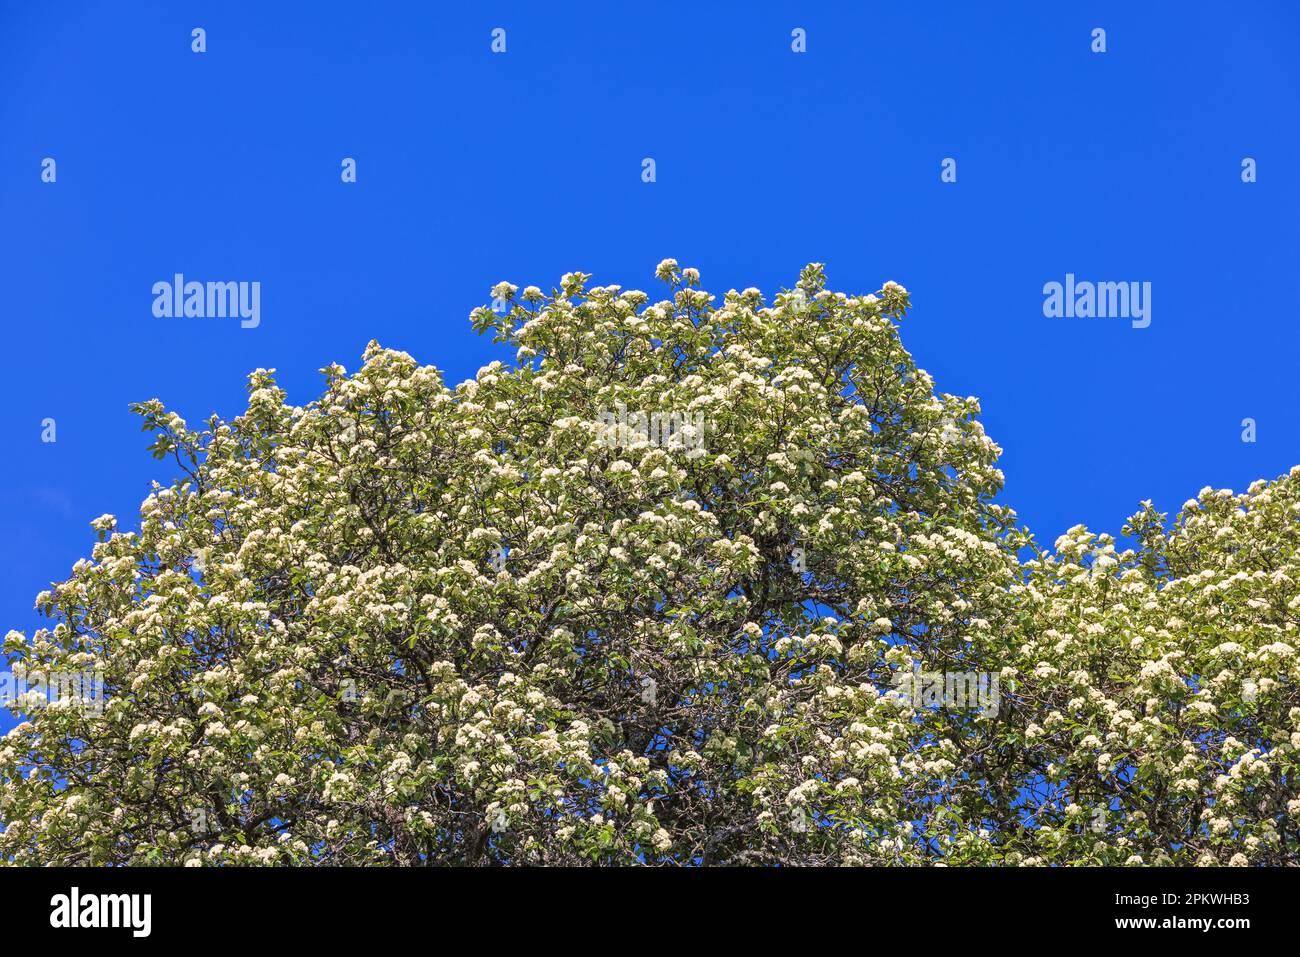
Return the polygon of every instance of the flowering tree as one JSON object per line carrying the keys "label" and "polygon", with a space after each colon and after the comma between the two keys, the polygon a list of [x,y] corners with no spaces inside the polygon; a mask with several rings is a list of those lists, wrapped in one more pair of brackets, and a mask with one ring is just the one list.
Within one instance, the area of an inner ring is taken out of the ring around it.
{"label": "flowering tree", "polygon": [[896,283],[858,297],[828,292],[818,264],[768,306],[756,289],[713,297],[671,259],[657,270],[672,292],[664,302],[569,273],[550,294],[502,283],[492,293],[508,310],[477,309],[472,322],[517,351],[513,369],[494,362],[454,389],[432,368],[372,343],[357,374],[329,366],[321,399],[291,407],[267,370],[252,374],[247,412],[194,431],[154,400],[136,408],[179,477],[144,500],[138,532],[101,517],[93,555],[37,601],[52,627],[5,637],[15,667],[30,675],[93,671],[104,684],[101,706],[66,694],[42,707],[22,698],[25,720],[0,741],[0,859],[38,864],[505,864],[1296,863],[1300,802],[1292,797],[1300,739],[1295,653],[1297,477],[1235,495],[1207,490],[1170,525],[1149,506],[1131,520],[1132,551],[1078,527],[1044,555],[995,496],[1003,480],[974,399],[938,394],[898,340],[909,297]]}

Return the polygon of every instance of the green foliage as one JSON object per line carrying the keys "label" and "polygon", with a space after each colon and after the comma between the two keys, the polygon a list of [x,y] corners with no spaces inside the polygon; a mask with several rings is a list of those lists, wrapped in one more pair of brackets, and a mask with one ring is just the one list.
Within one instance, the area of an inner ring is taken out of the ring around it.
{"label": "green foliage", "polygon": [[[122,532],[104,515],[92,556],[37,601],[53,625],[30,636],[9,632],[5,648],[29,672],[99,671],[108,689],[102,711],[65,701],[34,708],[0,744],[0,858],[22,864],[528,864],[1297,863],[1299,700],[1296,689],[1297,479],[1289,475],[1239,496],[1207,489],[1169,525],[1148,503],[1129,523],[1135,551],[1076,527],[1044,555],[996,496],[1003,482],[975,400],[938,393],[898,339],[909,294],[892,282],[869,297],[828,292],[817,264],[769,305],[755,289],[714,297],[698,288],[698,274],[664,261],[665,301],[568,274],[552,292],[498,285],[509,312],[474,311],[473,326],[517,350],[515,367],[493,363],[452,389],[435,369],[372,342],[357,373],[327,367],[325,394],[306,407],[291,407],[267,370],[252,374],[246,413],[193,430],[155,400],[137,406],[157,458],[172,456],[183,475],[142,503],[139,531]],[[997,684],[978,706],[899,693],[901,679],[921,672],[980,676]],[[632,427],[610,431],[616,409]]]}

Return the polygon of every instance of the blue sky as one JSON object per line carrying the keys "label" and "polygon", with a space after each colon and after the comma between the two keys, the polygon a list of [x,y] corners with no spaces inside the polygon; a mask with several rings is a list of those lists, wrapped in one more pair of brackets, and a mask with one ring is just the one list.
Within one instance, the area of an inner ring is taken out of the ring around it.
{"label": "blue sky", "polygon": [[[500,354],[466,319],[497,280],[548,286],[570,269],[654,293],[653,266],[665,256],[700,269],[706,289],[792,286],[803,263],[824,261],[832,288],[861,293],[896,279],[914,294],[902,340],[943,391],[982,397],[986,429],[1005,448],[1006,498],[1046,544],[1075,522],[1114,532],[1145,497],[1171,512],[1204,485],[1237,489],[1300,464],[1300,422],[1295,391],[1300,134],[1300,8],[1288,3],[835,3],[545,4],[301,4],[163,2],[0,4],[0,245],[7,400],[0,405],[0,628],[34,626],[33,597],[90,550],[92,517],[112,511],[130,528],[152,478],[168,479],[127,404],[157,396],[191,422],[240,413],[248,371],[274,366],[294,402],[309,402],[329,361],[354,369],[369,338],[441,367],[455,383]],[[261,282],[261,325],[244,330],[235,319],[155,318],[151,286],[180,271],[189,279]],[[1151,326],[1135,330],[1126,319],[1045,318],[1042,285],[1070,274],[1090,280],[1151,282]],[[342,158],[356,158],[358,182],[341,183]],[[957,159],[957,183],[941,183],[940,162]],[[1257,160],[1258,182],[1241,182],[1242,158]],[[206,29],[207,52],[191,52],[192,28]],[[1257,420],[1257,442],[1240,441],[1244,417]],[[506,29],[506,53],[491,52],[491,30]],[[41,182],[43,158],[56,159],[57,182]],[[1093,28],[1106,29],[1106,53],[1091,52]],[[44,418],[57,420],[57,442],[41,442]],[[806,30],[807,53],[792,52],[792,29]],[[655,159],[657,182],[641,182],[643,158]]]}

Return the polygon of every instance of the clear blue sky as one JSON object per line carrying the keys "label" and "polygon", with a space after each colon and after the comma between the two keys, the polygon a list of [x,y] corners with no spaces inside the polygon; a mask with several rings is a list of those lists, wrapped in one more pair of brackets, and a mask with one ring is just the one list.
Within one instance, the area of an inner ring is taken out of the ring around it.
{"label": "clear blue sky", "polygon": [[[274,366],[295,403],[317,394],[320,367],[336,359],[352,370],[371,337],[463,379],[500,353],[471,331],[466,317],[498,279],[548,286],[569,269],[653,292],[652,267],[665,256],[700,268],[707,289],[791,286],[804,262],[824,261],[833,288],[868,292],[893,278],[914,293],[903,341],[943,391],[981,396],[987,430],[1005,448],[1006,498],[1047,544],[1076,521],[1114,532],[1144,497],[1171,511],[1205,484],[1238,489],[1300,463],[1296,390],[1300,208],[1300,5],[1288,3],[823,3],[559,4],[66,2],[0,4],[0,243],[7,400],[0,405],[0,629],[33,627],[32,598],[90,550],[92,517],[112,511],[130,528],[151,478],[166,479],[127,403],[157,396],[191,422],[241,412],[245,374]],[[179,271],[192,279],[261,282],[261,326],[242,330],[235,319],[155,319],[151,286]],[[1079,279],[1152,282],[1152,323],[1043,317],[1043,283]],[[341,158],[357,159],[358,183],[340,182]],[[1257,159],[1258,183],[1241,182],[1242,158]],[[956,184],[939,181],[944,157],[958,160]],[[1258,442],[1241,442],[1242,418],[1257,419]],[[191,53],[192,28],[207,30],[207,53]],[[1090,52],[1092,28],[1107,30],[1107,52]],[[656,159],[657,183],[641,182],[642,158]],[[506,54],[489,50],[494,27],[506,29]],[[807,30],[807,53],[791,52],[793,28]],[[57,443],[41,442],[43,418],[57,420]],[[57,160],[57,182],[41,182],[43,158]]]}

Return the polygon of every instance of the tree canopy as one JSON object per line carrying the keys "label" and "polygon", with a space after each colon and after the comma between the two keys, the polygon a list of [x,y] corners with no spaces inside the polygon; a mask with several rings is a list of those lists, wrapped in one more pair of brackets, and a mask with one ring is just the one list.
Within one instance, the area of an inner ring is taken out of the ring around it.
{"label": "tree canopy", "polygon": [[899,341],[910,296],[894,282],[867,296],[831,292],[817,263],[769,303],[757,289],[708,295],[695,272],[667,259],[656,272],[670,291],[662,301],[572,272],[551,292],[501,283],[471,321],[517,355],[451,388],[438,370],[372,342],[357,373],[330,365],[320,398],[294,407],[266,369],[251,374],[246,412],[193,429],[155,399],[135,407],[177,476],[142,502],[138,531],[101,516],[92,555],[36,601],[50,626],[4,639],[16,672],[100,675],[103,699],[17,700],[24,721],[0,741],[0,859],[19,864],[1300,864],[1297,530],[1300,470],[1237,494],[1207,488],[1171,520],[1146,502],[1116,538],[1075,527],[1045,552],[1003,503],[997,446],[982,430],[977,399],[940,393]]}

